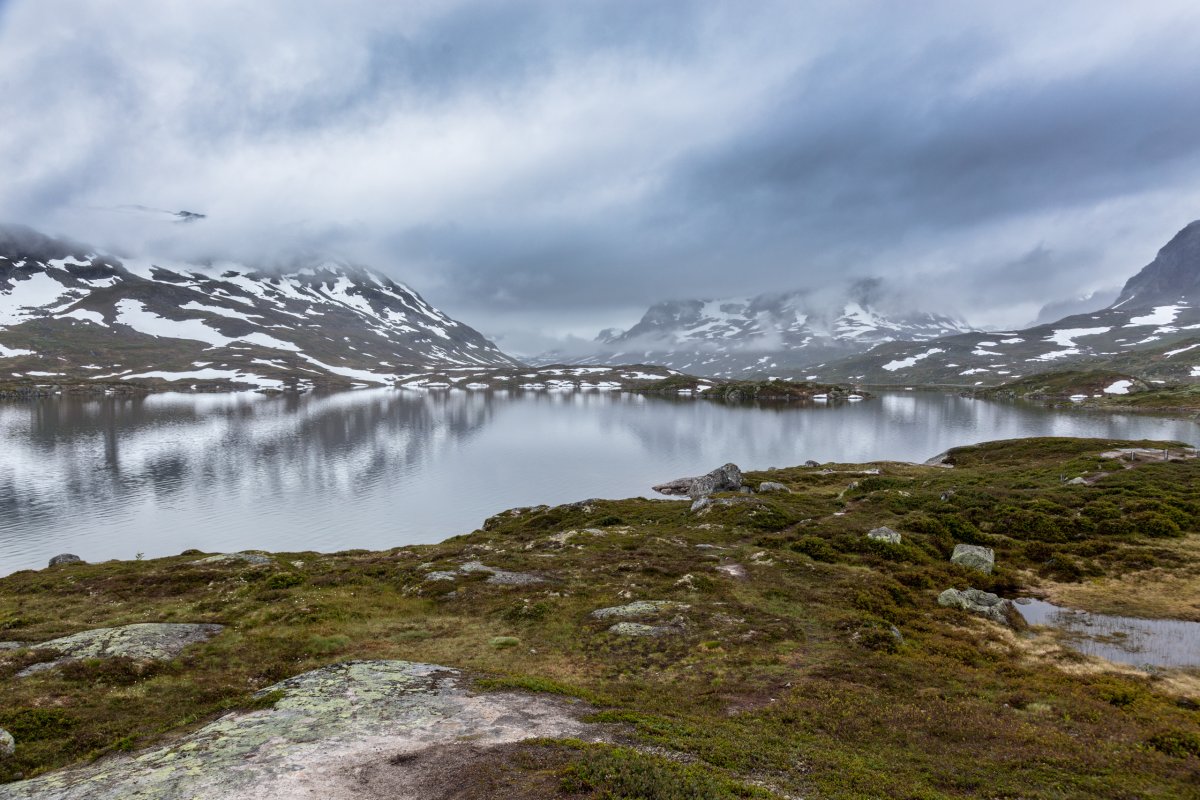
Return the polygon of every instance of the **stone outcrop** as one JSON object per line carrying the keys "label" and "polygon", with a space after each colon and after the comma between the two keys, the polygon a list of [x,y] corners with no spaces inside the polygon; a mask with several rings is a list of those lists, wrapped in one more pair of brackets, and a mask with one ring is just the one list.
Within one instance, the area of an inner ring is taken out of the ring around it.
{"label": "stone outcrop", "polygon": [[886,526],[882,526],[871,530],[866,534],[868,539],[885,542],[889,544],[900,544],[902,540],[901,534]]}
{"label": "stone outcrop", "polygon": [[0,757],[4,757],[13,755],[15,751],[15,742],[13,736],[7,731],[0,727]]}
{"label": "stone outcrop", "polygon": [[49,561],[48,566],[53,567],[66,564],[84,563],[82,559],[77,555],[66,553],[53,556]]}
{"label": "stone outcrop", "polygon": [[1015,627],[1021,618],[1013,603],[994,594],[973,588],[961,590],[950,588],[942,592],[937,599],[938,604],[945,607],[956,608],[981,616],[998,623]]}
{"label": "stone outcrop", "polygon": [[719,492],[728,491],[737,492],[743,487],[743,477],[740,469],[736,464],[728,463],[702,476],[682,478],[652,487],[654,491],[667,495],[684,495],[697,499]]}
{"label": "stone outcrop", "polygon": [[[316,797],[326,800],[417,800],[444,786],[490,747],[537,737],[603,740],[602,729],[580,722],[577,716],[589,709],[565,699],[511,692],[474,694],[458,671],[436,665],[399,661],[356,661],[326,667],[288,679],[261,692],[282,694],[272,709],[227,714],[172,743],[137,753],[124,754],[3,786],[3,796],[12,800],[127,800],[131,798],[219,798],[223,800]],[[421,756],[436,753],[437,771],[431,775]]]}
{"label": "stone outcrop", "polygon": [[639,600],[625,605],[598,609],[591,612],[590,616],[597,619],[622,618],[635,617],[656,614],[665,610],[687,609],[688,605],[672,601],[654,600]]}
{"label": "stone outcrop", "polygon": [[789,493],[792,491],[784,484],[779,482],[769,481],[765,481],[758,484],[757,491],[760,493]]}
{"label": "stone outcrop", "polygon": [[28,643],[28,647],[55,651],[60,655],[55,660],[34,664],[18,673],[18,677],[25,677],[72,661],[124,657],[142,661],[171,660],[189,645],[208,640],[223,630],[223,626],[214,624],[162,623],[139,623],[120,627],[95,629],[40,643]]}
{"label": "stone outcrop", "polygon": [[198,565],[221,564],[229,564],[237,562],[242,562],[252,565],[260,566],[274,563],[272,558],[261,553],[243,552],[219,554],[199,559],[190,563]]}
{"label": "stone outcrop", "polygon": [[950,562],[988,574],[994,570],[995,562],[994,551],[990,548],[977,545],[965,544],[959,544],[954,547]]}

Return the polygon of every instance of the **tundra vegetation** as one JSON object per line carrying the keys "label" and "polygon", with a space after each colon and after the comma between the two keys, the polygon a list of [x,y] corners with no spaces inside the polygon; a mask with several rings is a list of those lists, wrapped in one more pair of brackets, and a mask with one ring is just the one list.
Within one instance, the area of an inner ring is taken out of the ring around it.
{"label": "tundra vegetation", "polygon": [[[620,732],[613,744],[540,739],[493,748],[446,797],[490,797],[499,787],[515,798],[1021,798],[1194,796],[1200,773],[1200,671],[1145,672],[1078,655],[1050,631],[1021,629],[936,604],[941,591],[974,588],[1011,598],[1031,593],[1108,612],[1200,620],[1200,463],[1178,444],[1045,438],[996,442],[952,450],[941,464],[828,464],[745,473],[745,484],[780,483],[787,491],[722,494],[694,513],[689,500],[590,500],[563,506],[514,509],[488,519],[480,530],[436,544],[377,552],[281,553],[262,559],[203,560],[200,552],[147,560],[66,564],[0,578],[0,639],[24,644],[0,651],[0,725],[14,736],[16,752],[0,759],[0,779],[8,781],[119,752],[167,742],[226,711],[272,703],[257,691],[306,670],[352,659],[401,659],[459,667],[474,678],[477,692],[515,689],[582,699],[590,721]],[[57,656],[36,644],[89,629],[147,622],[215,623],[226,627],[168,661],[83,659],[18,678],[17,673]],[[959,543],[992,548],[996,566],[989,574],[949,561]],[[1167,457],[1119,457],[1114,450],[1141,447]],[[884,526],[900,538],[868,534]]]}

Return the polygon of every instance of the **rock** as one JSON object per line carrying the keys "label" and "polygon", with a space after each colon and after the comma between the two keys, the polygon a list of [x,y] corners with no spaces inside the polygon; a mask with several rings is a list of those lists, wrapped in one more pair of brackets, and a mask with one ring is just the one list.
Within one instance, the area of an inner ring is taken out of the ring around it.
{"label": "rock", "polygon": [[1012,626],[1021,617],[1012,602],[991,593],[972,588],[961,591],[951,588],[942,592],[937,599],[938,604],[945,607],[956,608],[980,615],[996,623]]}
{"label": "rock", "polygon": [[809,468],[814,468],[822,466],[819,462],[810,459],[804,462],[803,466]]}
{"label": "rock", "polygon": [[[127,800],[131,798],[208,798],[247,800],[254,798],[399,798],[444,796],[447,769],[468,772],[496,746],[537,737],[602,741],[608,733],[577,718],[591,710],[585,705],[546,695],[511,691],[475,693],[459,671],[436,665],[399,661],[351,661],[304,673],[264,689],[259,695],[282,694],[271,709],[229,713],[166,744],[135,753],[115,753],[102,760],[3,785],[0,793],[8,800]],[[437,771],[428,769],[433,758],[444,767]]]}
{"label": "rock", "polygon": [[598,609],[591,612],[590,616],[597,619],[607,619],[617,617],[632,617],[656,614],[665,610],[686,609],[690,606],[672,601],[654,600],[640,600],[625,605]]}
{"label": "rock", "polygon": [[882,526],[871,530],[866,534],[868,538],[872,540],[881,541],[891,544],[900,544],[902,540],[901,534],[886,526]]}
{"label": "rock", "polygon": [[694,513],[710,507],[712,503],[711,499],[707,497],[697,498],[692,504],[689,510]]}
{"label": "rock", "polygon": [[253,565],[265,565],[273,563],[273,559],[268,556],[257,553],[243,551],[239,552],[223,554],[219,554],[207,557],[190,562],[192,564],[225,564],[239,561]]}
{"label": "rock", "polygon": [[3,728],[0,728],[0,757],[12,756],[15,752],[15,742],[11,734]]}
{"label": "rock", "polygon": [[52,661],[37,663],[17,673],[17,677],[25,677],[73,661],[84,659],[96,659],[126,657],[138,660],[171,660],[189,645],[208,640],[223,630],[223,626],[215,624],[161,623],[139,623],[120,627],[95,629],[48,641],[26,646],[57,651],[60,657]]}
{"label": "rock", "polygon": [[678,479],[652,487],[654,491],[668,495],[686,495],[696,499],[708,496],[716,492],[727,491],[739,491],[743,483],[741,469],[734,464],[728,463],[703,476]]}
{"label": "rock", "polygon": [[995,559],[993,549],[977,545],[959,544],[954,547],[950,562],[989,574],[994,570]]}
{"label": "rock", "polygon": [[451,571],[434,571],[427,574],[425,578],[425,582],[450,581],[456,580],[459,574],[459,573]]}
{"label": "rock", "polygon": [[771,481],[766,481],[759,484],[757,491],[760,493],[776,493],[774,492],[790,493],[791,491],[787,486],[782,483]]}
{"label": "rock", "polygon": [[490,575],[486,582],[491,584],[520,586],[545,582],[544,578],[529,573],[511,572],[487,566],[477,561],[464,563],[459,569],[459,572],[464,574],[477,573],[486,573]]}
{"label": "rock", "polygon": [[655,637],[665,635],[674,631],[674,629],[667,626],[656,626],[633,622],[619,622],[608,629],[610,633],[627,636],[642,636]]}
{"label": "rock", "polygon": [[746,569],[742,565],[733,563],[716,566],[716,570],[732,578],[744,581],[747,577]]}
{"label": "rock", "polygon": [[24,643],[13,641],[0,642],[0,651],[21,649],[21,648],[25,647]]}
{"label": "rock", "polygon": [[1088,485],[1088,481],[1081,476],[1079,476],[1067,481],[1067,485]]}
{"label": "rock", "polygon": [[48,566],[53,567],[66,564],[84,563],[80,557],[73,554],[65,553],[54,556],[50,559]]}

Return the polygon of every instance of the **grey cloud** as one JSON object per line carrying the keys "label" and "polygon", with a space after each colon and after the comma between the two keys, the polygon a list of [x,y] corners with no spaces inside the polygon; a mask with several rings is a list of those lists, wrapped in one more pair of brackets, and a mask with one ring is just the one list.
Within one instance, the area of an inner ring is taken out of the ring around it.
{"label": "grey cloud", "polygon": [[[1121,283],[1177,229],[1200,214],[1199,12],[1188,3],[1159,2],[1135,11],[1119,2],[1022,3],[857,3],[603,2],[450,2],[430,5],[308,2],[237,5],[150,3],[49,5],[20,0],[0,4],[1,217],[105,245],[191,256],[277,261],[322,251],[374,263],[474,325],[526,343],[631,322],[655,300],[815,288],[873,275],[906,301],[996,324],[1019,324],[1045,303]],[[131,203],[205,212],[203,224],[168,227],[95,208]]]}

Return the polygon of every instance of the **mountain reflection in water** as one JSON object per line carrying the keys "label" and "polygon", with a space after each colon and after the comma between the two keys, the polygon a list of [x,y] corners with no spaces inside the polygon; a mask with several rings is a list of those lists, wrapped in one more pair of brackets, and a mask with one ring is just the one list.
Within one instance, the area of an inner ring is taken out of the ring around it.
{"label": "mountain reflection in water", "polygon": [[806,461],[923,460],[954,445],[1021,436],[1046,435],[1198,441],[1196,423],[1144,417],[1064,412],[919,392],[887,393],[863,403],[734,407],[700,399],[665,399],[614,393],[411,392],[380,389],[319,395],[161,394],[135,398],[58,397],[0,404],[0,571],[41,567],[55,553],[73,552],[90,561],[175,554],[190,547],[213,551],[248,549],[328,551],[433,542],[477,528],[485,518],[506,508],[587,498],[645,495],[651,484],[733,461],[747,469],[794,465]]}

